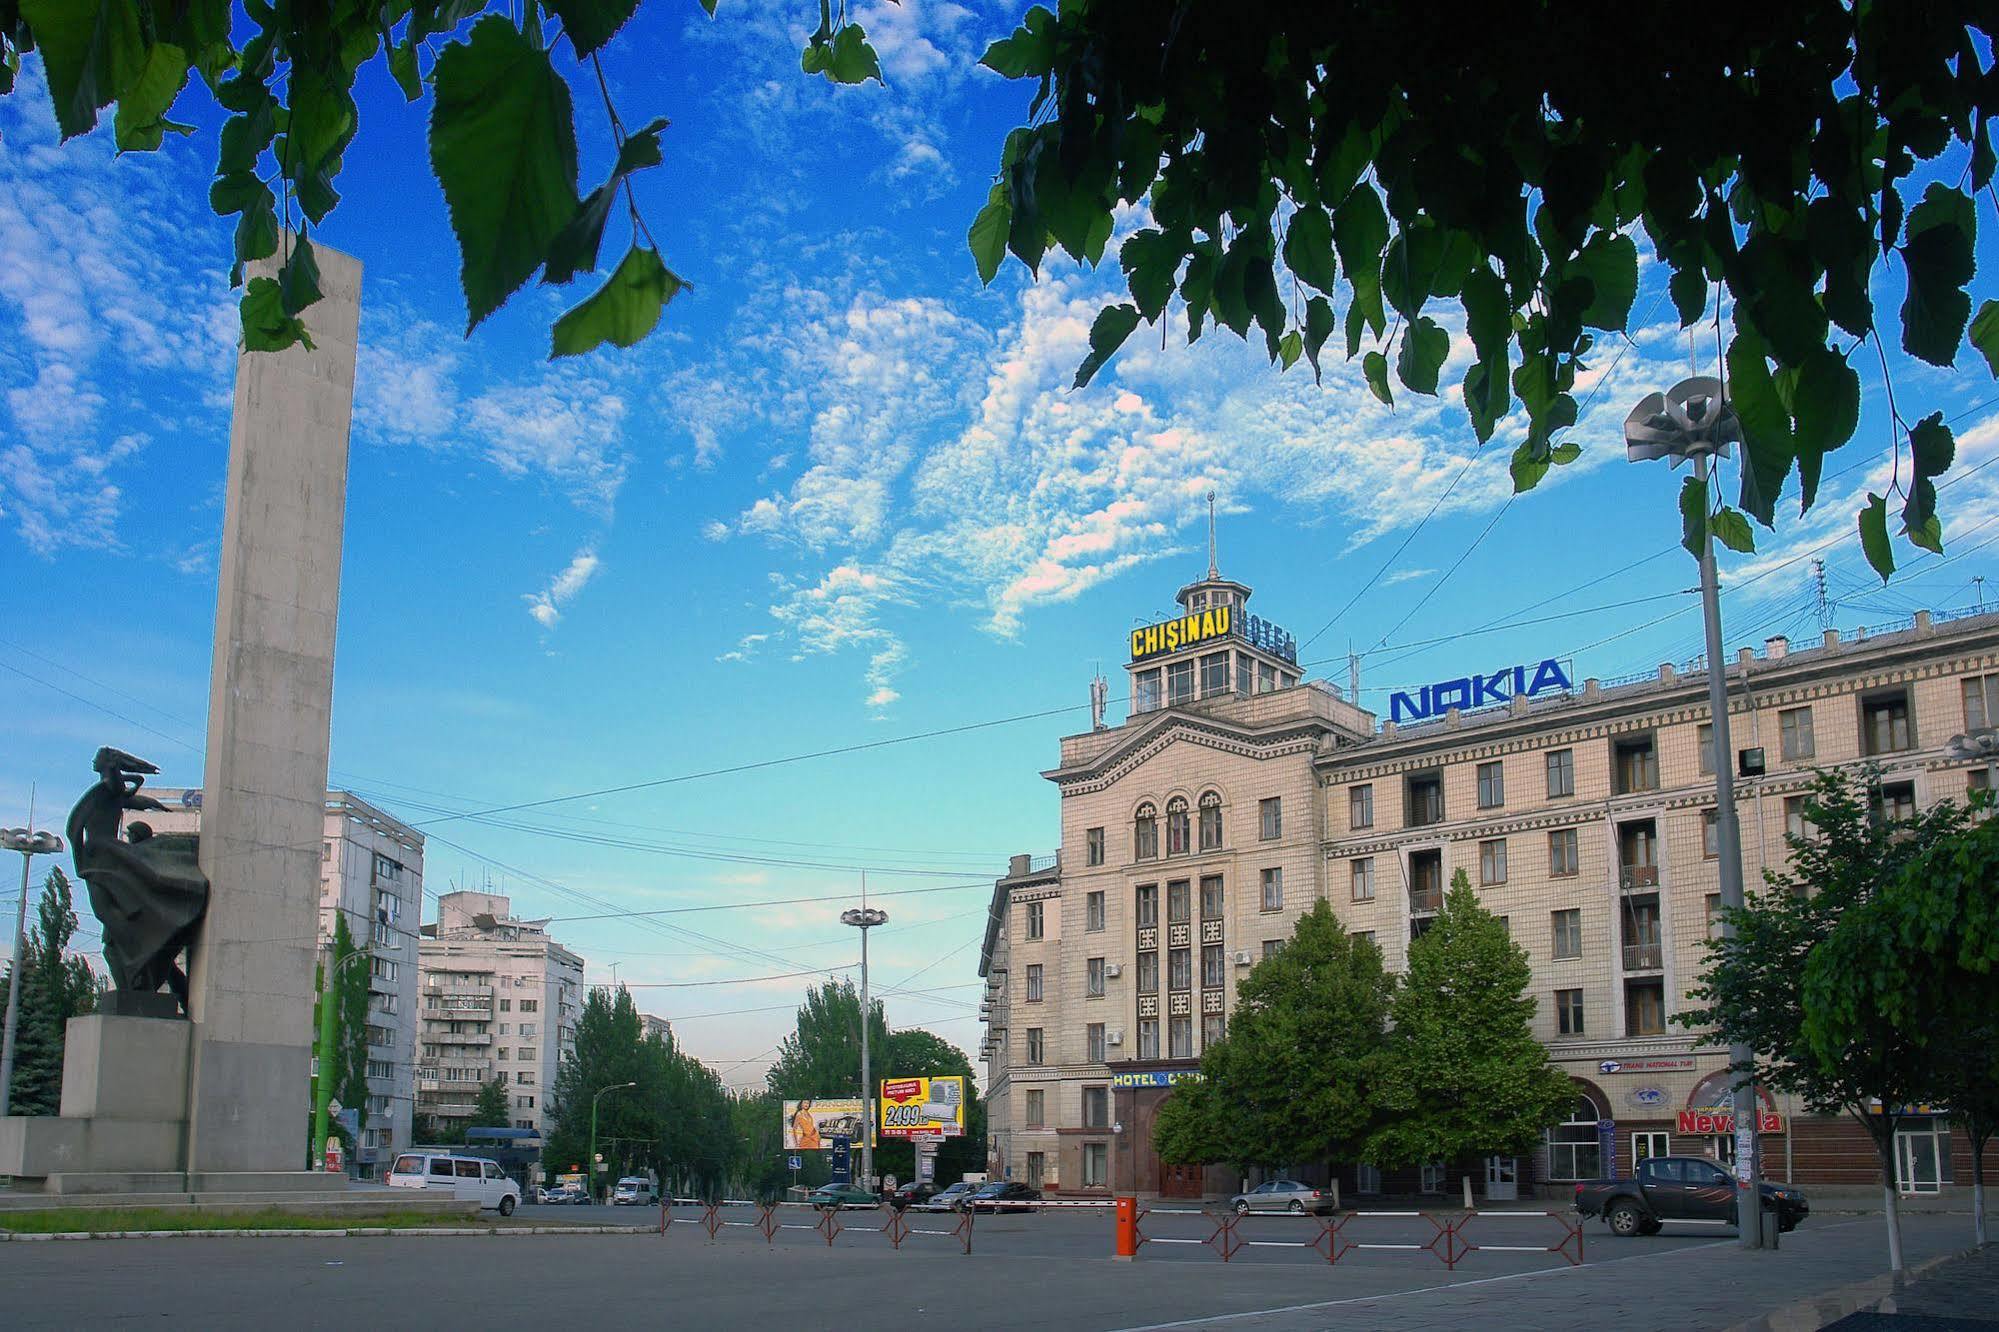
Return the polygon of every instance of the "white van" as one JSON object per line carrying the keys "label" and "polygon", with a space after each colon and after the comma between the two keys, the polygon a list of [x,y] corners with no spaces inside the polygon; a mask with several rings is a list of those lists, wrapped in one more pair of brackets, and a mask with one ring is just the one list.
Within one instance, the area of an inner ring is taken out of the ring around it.
{"label": "white van", "polygon": [[520,1187],[491,1160],[433,1152],[411,1152],[398,1155],[385,1181],[391,1187],[450,1190],[457,1199],[476,1199],[482,1208],[497,1209],[502,1216],[510,1216],[522,1198]]}

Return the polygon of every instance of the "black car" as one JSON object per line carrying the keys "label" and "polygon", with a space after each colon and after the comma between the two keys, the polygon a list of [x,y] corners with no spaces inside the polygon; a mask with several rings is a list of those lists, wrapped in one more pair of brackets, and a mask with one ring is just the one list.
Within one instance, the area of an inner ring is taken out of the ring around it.
{"label": "black car", "polygon": [[[1676,1221],[1726,1225],[1737,1220],[1740,1183],[1716,1162],[1700,1157],[1661,1156],[1643,1160],[1632,1178],[1588,1181],[1576,1185],[1574,1207],[1581,1216],[1603,1216],[1613,1233],[1621,1238],[1657,1234],[1664,1224]],[[1781,1231],[1791,1231],[1810,1214],[1809,1204],[1804,1194],[1794,1187],[1763,1181],[1758,1186],[1764,1208],[1776,1211]]]}
{"label": "black car", "polygon": [[919,1206],[928,1202],[942,1191],[935,1183],[913,1183],[901,1186],[884,1196],[884,1200],[899,1212],[913,1206]]}
{"label": "black car", "polygon": [[959,1211],[1013,1211],[1026,1212],[1035,1210],[1033,1205],[1043,1200],[1040,1191],[1017,1181],[995,1181],[978,1189],[958,1205]]}

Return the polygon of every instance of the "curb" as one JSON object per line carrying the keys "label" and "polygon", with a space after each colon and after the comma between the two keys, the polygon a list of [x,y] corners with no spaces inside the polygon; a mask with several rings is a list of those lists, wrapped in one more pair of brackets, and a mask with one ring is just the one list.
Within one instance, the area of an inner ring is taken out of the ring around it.
{"label": "curb", "polygon": [[1769,1313],[1733,1325],[1725,1332],[1815,1332],[1852,1314],[1870,1310],[1936,1269],[1960,1259],[1977,1255],[1982,1250],[1975,1246],[1939,1255],[1908,1268],[1900,1275],[1885,1274],[1847,1285],[1782,1307]]}
{"label": "curb", "polygon": [[655,1226],[531,1226],[527,1227],[441,1227],[419,1228],[361,1227],[317,1229],[181,1230],[23,1233],[0,1231],[0,1242],[52,1242],[149,1239],[278,1238],[478,1237],[501,1236],[591,1235],[636,1235],[657,1233]]}

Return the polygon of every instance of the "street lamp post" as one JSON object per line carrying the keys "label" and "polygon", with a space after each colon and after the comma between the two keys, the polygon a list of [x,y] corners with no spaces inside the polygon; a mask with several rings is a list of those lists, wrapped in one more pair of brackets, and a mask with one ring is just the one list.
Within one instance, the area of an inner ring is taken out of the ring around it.
{"label": "street lamp post", "polygon": [[586,1162],[586,1182],[588,1195],[594,1199],[596,1195],[597,1173],[596,1147],[597,1141],[598,1107],[601,1097],[609,1092],[637,1087],[635,1080],[620,1084],[612,1084],[599,1089],[592,1097],[589,1158]]}
{"label": "street lamp post", "polygon": [[340,969],[360,959],[374,957],[377,952],[398,952],[398,946],[392,941],[378,945],[371,943],[327,964],[322,982],[318,1030],[315,1048],[315,1085],[313,1134],[308,1151],[318,1158],[308,1163],[311,1169],[324,1170],[324,1144],[328,1135],[332,1092],[336,999],[334,991],[336,977]]}
{"label": "street lamp post", "polygon": [[15,1057],[23,963],[25,958],[25,919],[33,855],[59,853],[63,846],[62,839],[52,832],[20,828],[0,829],[0,849],[18,851],[24,858],[12,955],[13,959],[4,1020],[4,1040],[0,1040],[0,1118],[10,1113],[11,1086]]}
{"label": "street lamp post", "polygon": [[[1693,463],[1696,478],[1706,487],[1712,473],[1712,460],[1727,454],[1730,444],[1740,442],[1740,423],[1718,379],[1694,376],[1663,394],[1647,394],[1628,415],[1625,425],[1628,458],[1633,462],[1665,458]],[[1734,753],[1730,739],[1726,672],[1718,600],[1718,578],[1711,532],[1703,530],[1699,561],[1717,810],[1717,843],[1724,946],[1735,934],[1732,911],[1742,908],[1744,896],[1739,830],[1734,797]],[[1737,1213],[1739,1244],[1746,1249],[1764,1248],[1759,1163],[1759,1115],[1753,1082],[1754,1053],[1746,1043],[1732,1041],[1729,1047],[1738,1182]]]}
{"label": "street lamp post", "polygon": [[862,1130],[862,1173],[866,1188],[873,1189],[873,1144],[875,1129],[875,1116],[870,1054],[870,1037],[871,1017],[868,963],[868,930],[887,922],[887,912],[863,906],[845,911],[841,916],[842,923],[860,929],[862,941],[861,962],[861,1073],[864,1115]]}

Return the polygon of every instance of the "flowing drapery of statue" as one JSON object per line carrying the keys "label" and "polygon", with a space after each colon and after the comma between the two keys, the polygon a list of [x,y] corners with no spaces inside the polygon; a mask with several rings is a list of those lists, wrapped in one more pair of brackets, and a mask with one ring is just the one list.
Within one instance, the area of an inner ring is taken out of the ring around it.
{"label": "flowing drapery of statue", "polygon": [[[125,812],[163,811],[165,806],[140,792],[145,775],[158,773],[156,765],[107,746],[98,751],[92,764],[100,779],[76,803],[67,824],[76,872],[86,883],[91,907],[103,927],[103,955],[114,985],[107,1011],[135,1016],[177,1016],[187,1009],[187,976],[179,964],[180,955],[192,944],[207,906],[210,884],[197,864],[197,834],[154,834],[149,825],[135,820],[119,835]],[[158,993],[164,985],[172,996]]]}

